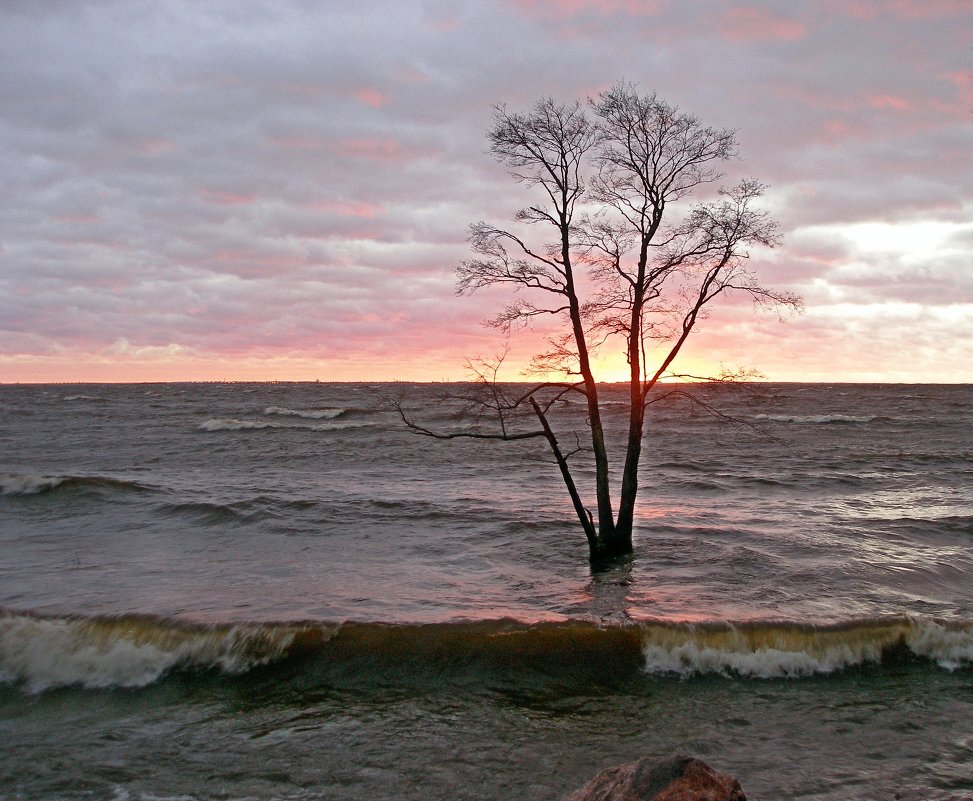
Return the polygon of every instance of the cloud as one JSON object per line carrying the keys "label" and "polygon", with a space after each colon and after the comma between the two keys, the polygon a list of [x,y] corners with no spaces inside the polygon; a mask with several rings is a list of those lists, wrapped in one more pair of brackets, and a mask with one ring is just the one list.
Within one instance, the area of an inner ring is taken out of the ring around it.
{"label": "cloud", "polygon": [[508,0],[508,4],[528,15],[549,20],[588,14],[603,16],[619,15],[637,17],[654,15],[669,4],[661,0]]}
{"label": "cloud", "polygon": [[401,2],[351,3],[159,0],[142,5],[65,0],[55,3],[6,2],[0,8],[0,354],[0,380],[81,373],[85,363],[116,376],[164,375],[198,377],[207,360],[238,376],[268,363],[326,379],[329,368],[349,378],[357,359],[365,378],[435,376],[461,377],[464,352],[489,350],[491,333],[478,324],[505,301],[502,291],[460,299],[453,294],[452,267],[467,255],[467,223],[481,219],[504,222],[528,197],[484,151],[493,102],[523,108],[539,97],[584,98],[624,76],[715,125],[737,128],[744,160],[730,164],[727,181],[751,174],[773,185],[766,201],[783,225],[784,245],[761,263],[777,285],[808,294],[809,315],[784,327],[734,306],[708,323],[726,322],[717,351],[738,347],[790,374],[826,362],[806,342],[844,343],[829,364],[837,374],[856,372],[854,341],[865,337],[877,364],[892,364],[894,348],[867,310],[918,304],[891,318],[896,326],[923,323],[944,337],[943,353],[966,353],[945,321],[969,298],[973,173],[957,168],[968,160],[973,90],[968,67],[968,3],[936,2],[681,3],[623,0],[497,0],[481,3]]}
{"label": "cloud", "polygon": [[723,35],[733,42],[763,41],[791,41],[804,38],[808,33],[808,28],[803,22],[777,14],[767,9],[758,7],[738,7],[728,9],[723,16]]}

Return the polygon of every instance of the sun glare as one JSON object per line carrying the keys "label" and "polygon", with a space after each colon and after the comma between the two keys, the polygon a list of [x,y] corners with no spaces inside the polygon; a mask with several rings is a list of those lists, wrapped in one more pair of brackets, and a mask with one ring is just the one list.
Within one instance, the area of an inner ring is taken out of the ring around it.
{"label": "sun glare", "polygon": [[[630,369],[625,355],[621,353],[598,355],[594,360],[594,370],[596,378],[599,382],[610,383],[628,382],[630,377]],[[720,374],[721,368],[708,363],[701,359],[687,355],[677,360],[672,369],[662,377],[661,381],[682,380],[687,380],[682,378],[676,378],[674,374],[698,377],[712,376]],[[649,358],[649,369],[654,370],[659,361]]]}
{"label": "sun glare", "polygon": [[623,354],[617,353],[596,356],[594,360],[594,372],[598,381],[609,383],[628,381],[630,376],[629,366]]}

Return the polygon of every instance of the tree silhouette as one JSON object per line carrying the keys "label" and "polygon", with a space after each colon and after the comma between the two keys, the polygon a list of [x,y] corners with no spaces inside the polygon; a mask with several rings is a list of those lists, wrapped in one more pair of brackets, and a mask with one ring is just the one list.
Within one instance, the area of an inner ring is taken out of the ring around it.
{"label": "tree silhouette", "polygon": [[[442,439],[462,437],[513,440],[543,437],[549,444],[587,539],[593,562],[630,553],[646,408],[666,394],[651,393],[661,379],[672,375],[672,365],[709,304],[729,292],[745,293],[759,304],[798,308],[799,297],[761,287],[747,265],[750,247],[776,245],[776,223],[754,205],[765,187],[751,179],[719,192],[717,200],[698,203],[678,213],[680,202],[700,187],[720,180],[722,163],[736,156],[735,132],[704,126],[698,119],[652,95],[640,95],[635,86],[621,81],[586,104],[540,100],[526,113],[511,112],[499,104],[488,138],[490,151],[537,200],[514,214],[515,228],[500,228],[482,221],[471,225],[469,239],[474,255],[456,269],[460,294],[499,284],[512,284],[517,296],[490,323],[508,334],[544,316],[563,322],[563,334],[549,339],[549,348],[533,357],[532,370],[564,377],[515,391],[497,382],[497,370],[507,351],[491,362],[472,364],[478,389],[463,396],[478,421],[493,420],[493,427],[441,433],[422,426],[397,403],[402,419],[414,432]],[[597,350],[614,345],[623,348],[629,368],[628,427],[617,507],[614,503],[599,386],[591,361]],[[568,462],[578,449],[565,453],[550,422],[556,402],[571,392],[585,400],[593,461],[595,514],[587,507]],[[527,430],[513,423],[527,411],[541,426]]]}

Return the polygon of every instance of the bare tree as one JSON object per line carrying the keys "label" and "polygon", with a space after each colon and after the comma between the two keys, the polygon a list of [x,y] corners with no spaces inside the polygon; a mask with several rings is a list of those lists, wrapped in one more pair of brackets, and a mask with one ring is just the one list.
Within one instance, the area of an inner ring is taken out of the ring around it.
{"label": "bare tree", "polygon": [[[481,222],[471,225],[469,240],[475,255],[456,269],[460,294],[498,284],[512,284],[518,297],[490,322],[507,334],[544,316],[563,321],[563,335],[550,340],[550,348],[534,357],[533,368],[540,373],[562,375],[564,380],[544,381],[515,393],[501,387],[495,377],[501,358],[475,370],[481,394],[468,396],[468,402],[497,423],[494,429],[443,433],[423,428],[399,406],[403,419],[415,432],[440,438],[471,437],[514,440],[542,437],[548,441],[588,541],[593,562],[631,553],[640,459],[647,406],[665,396],[651,392],[662,379],[672,374],[672,365],[711,301],[731,292],[745,293],[761,304],[799,308],[799,297],[762,288],[746,265],[750,247],[776,244],[776,224],[754,205],[765,187],[751,179],[721,191],[716,201],[699,203],[674,215],[672,209],[699,187],[719,181],[721,164],[737,154],[734,131],[711,128],[653,95],[641,96],[634,85],[620,82],[583,106],[542,99],[527,113],[513,113],[498,105],[488,138],[492,155],[509,168],[514,179],[531,189],[537,201],[515,213],[516,228],[509,230]],[[629,365],[628,427],[618,504],[614,505],[599,386],[591,363],[595,352],[618,342]],[[595,482],[595,514],[588,508],[576,483],[551,421],[555,402],[569,392],[581,396],[586,404]],[[509,420],[528,409],[540,428],[510,427]],[[526,236],[536,228],[545,233],[537,237]]]}

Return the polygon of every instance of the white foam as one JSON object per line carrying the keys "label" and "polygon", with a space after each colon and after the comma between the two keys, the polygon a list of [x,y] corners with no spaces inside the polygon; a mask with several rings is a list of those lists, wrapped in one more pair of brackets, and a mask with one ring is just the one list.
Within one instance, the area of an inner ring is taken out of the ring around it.
{"label": "white foam", "polygon": [[915,620],[907,639],[907,644],[914,653],[932,660],[944,669],[953,670],[973,664],[973,628],[949,628],[939,621]]}
{"label": "white foam", "polygon": [[270,406],[264,410],[264,415],[291,416],[308,419],[334,419],[339,417],[347,411],[347,409],[341,408],[334,408],[311,410],[294,410],[282,407]]}
{"label": "white foam", "polygon": [[198,429],[206,431],[229,431],[275,429],[300,429],[316,431],[335,431],[353,428],[366,427],[367,423],[329,423],[294,420],[284,420],[280,421],[270,420],[210,419],[199,424]]}
{"label": "white foam", "polygon": [[111,640],[101,643],[91,642],[81,636],[76,626],[66,620],[37,620],[29,618],[0,619],[0,677],[9,682],[22,681],[29,692],[37,692],[54,687],[76,684],[91,688],[144,686],[156,680],[178,661],[177,654],[163,651],[151,644],[136,645],[132,640]]}
{"label": "white foam", "polygon": [[793,678],[834,672],[863,663],[880,661],[882,649],[873,645],[858,648],[842,647],[827,649],[821,654],[764,647],[753,650],[726,650],[706,646],[690,641],[674,648],[650,645],[645,647],[645,670],[650,673],[674,673],[684,676],[700,673],[734,674],[756,678]]}
{"label": "white foam", "polygon": [[873,421],[878,417],[873,415],[869,416],[838,414],[800,415],[768,414],[756,414],[753,419],[760,420],[767,420],[775,422],[784,422],[806,424],[849,423],[865,423]]}
{"label": "white foam", "polygon": [[859,665],[880,663],[886,650],[903,644],[916,655],[936,662],[940,667],[951,670],[973,664],[973,626],[946,623],[920,618],[898,618],[832,627],[801,626],[785,623],[760,626],[736,627],[730,624],[715,627],[677,626],[645,626],[643,648],[646,671],[650,673],[673,673],[684,677],[704,673],[730,674],[758,678],[796,677],[831,673]]}
{"label": "white foam", "polygon": [[155,681],[174,668],[216,669],[229,674],[236,674],[280,658],[291,645],[299,629],[295,627],[238,626],[215,629],[186,629],[137,620],[88,620],[73,618],[39,618],[20,614],[0,615],[0,681],[22,684],[27,691],[34,693],[57,687],[77,685],[87,688],[142,687]]}
{"label": "white foam", "polygon": [[68,479],[64,477],[34,475],[26,474],[22,475],[12,474],[0,475],[0,495],[27,495],[36,494],[58,486]]}

